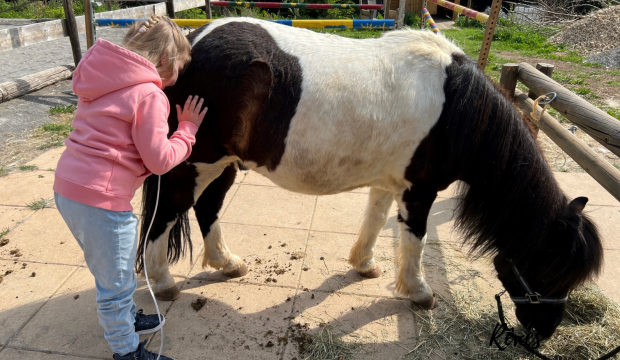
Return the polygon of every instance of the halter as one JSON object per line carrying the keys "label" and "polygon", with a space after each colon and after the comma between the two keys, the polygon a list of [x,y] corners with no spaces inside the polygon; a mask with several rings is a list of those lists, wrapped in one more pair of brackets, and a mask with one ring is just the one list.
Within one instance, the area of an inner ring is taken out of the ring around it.
{"label": "halter", "polygon": [[507,258],[507,260],[511,265],[514,273],[519,281],[526,292],[525,296],[521,297],[516,297],[510,296],[511,300],[516,304],[554,304],[565,303],[568,299],[568,295],[563,298],[543,297],[538,293],[533,291],[527,282],[520,273],[519,271],[512,261],[512,260]]}

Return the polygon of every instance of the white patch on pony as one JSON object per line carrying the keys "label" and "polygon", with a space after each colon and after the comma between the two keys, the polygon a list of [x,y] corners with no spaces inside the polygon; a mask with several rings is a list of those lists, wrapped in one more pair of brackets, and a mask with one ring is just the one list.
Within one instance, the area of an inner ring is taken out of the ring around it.
{"label": "white patch on pony", "polygon": [[212,267],[218,270],[223,268],[226,275],[233,272],[243,265],[241,258],[231,252],[225,243],[222,236],[220,227],[219,218],[211,226],[208,234],[204,239],[204,253],[202,265],[204,269],[208,266]]}
{"label": "white patch on pony", "polygon": [[194,202],[195,204],[202,193],[207,187],[212,182],[221,175],[225,168],[240,158],[233,156],[226,156],[223,157],[215,163],[211,164],[205,163],[192,163],[195,167],[198,174],[196,178],[196,185],[194,191]]}
{"label": "white patch on pony", "polygon": [[406,30],[389,32],[378,39],[350,39],[250,18],[227,18],[214,21],[194,39],[194,45],[215,28],[231,22],[244,22],[258,24],[270,34],[282,50],[299,59],[303,74],[302,95],[288,131],[285,151],[276,170],[270,173],[265,167],[248,166],[287,190],[314,195],[333,194],[364,186],[380,187],[395,193],[412,185],[404,179],[404,173],[416,149],[439,118],[445,98],[443,87],[446,76],[445,69],[452,61],[452,54],[464,52],[443,36],[427,31]]}
{"label": "white patch on pony", "polygon": [[410,298],[413,302],[422,303],[433,297],[433,292],[426,282],[422,264],[422,258],[425,244],[427,239],[427,234],[421,240],[411,233],[406,224],[400,222],[400,239],[398,252],[399,268],[395,289],[400,293]]}
{"label": "white patch on pony", "polygon": [[349,262],[359,273],[366,273],[375,269],[374,248],[378,235],[387,222],[389,210],[394,198],[391,192],[376,188],[371,188],[364,219],[358,239],[350,251]]}
{"label": "white patch on pony", "polygon": [[[146,268],[149,278],[153,282],[152,286],[154,293],[158,293],[164,290],[166,290],[175,286],[175,282],[169,271],[169,268],[167,256],[169,233],[177,220],[175,219],[167,224],[165,231],[156,239],[152,242],[148,242],[145,244],[146,248],[146,257],[144,265]],[[145,276],[143,272],[141,276]]]}

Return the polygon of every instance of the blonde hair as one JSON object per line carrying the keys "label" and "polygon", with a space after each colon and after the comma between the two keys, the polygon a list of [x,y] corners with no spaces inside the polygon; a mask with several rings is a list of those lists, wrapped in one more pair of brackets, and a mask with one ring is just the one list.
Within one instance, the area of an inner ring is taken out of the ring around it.
{"label": "blonde hair", "polygon": [[165,16],[153,15],[146,21],[134,23],[124,38],[122,46],[127,49],[144,57],[155,66],[163,81],[174,73],[177,61],[185,61],[186,65],[191,59],[191,46],[181,29],[175,23]]}

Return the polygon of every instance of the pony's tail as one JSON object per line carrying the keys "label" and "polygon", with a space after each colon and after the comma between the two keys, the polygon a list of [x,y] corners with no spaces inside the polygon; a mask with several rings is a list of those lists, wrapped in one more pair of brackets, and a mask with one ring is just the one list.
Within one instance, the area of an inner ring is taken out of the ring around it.
{"label": "pony's tail", "polygon": [[[146,232],[147,232],[155,211],[155,206],[157,199],[158,177],[154,175],[146,178],[142,188],[142,217],[140,227],[140,237],[136,257],[135,272],[141,273],[144,265],[142,256],[146,242]],[[187,211],[178,216],[174,225],[170,231],[168,241],[167,257],[169,265],[175,263],[185,254],[186,250],[189,250],[190,260],[191,262],[193,249],[190,235],[191,233],[189,218]],[[161,184],[160,195],[164,193],[164,188],[167,181],[167,175],[161,175]],[[157,224],[153,223],[154,228],[158,228]],[[160,224],[160,228],[166,224]]]}

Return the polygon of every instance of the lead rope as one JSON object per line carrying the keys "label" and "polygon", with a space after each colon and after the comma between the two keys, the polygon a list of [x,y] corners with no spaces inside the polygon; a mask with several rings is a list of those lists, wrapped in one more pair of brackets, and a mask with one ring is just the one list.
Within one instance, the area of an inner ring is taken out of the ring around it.
{"label": "lead rope", "polygon": [[[534,120],[539,121],[548,107],[550,103],[556,99],[557,95],[557,93],[553,92],[551,92],[544,95],[539,96],[534,102],[532,111],[530,115]],[[536,112],[539,104],[544,105],[544,106],[539,116],[538,114],[537,116]]]}
{"label": "lead rope", "polygon": [[[152,218],[144,239],[145,243],[143,249],[143,255],[142,253],[143,261],[143,267],[146,280],[149,291],[151,295],[156,308],[158,319],[161,323],[161,316],[159,308],[155,297],[150,284],[147,271],[147,263],[145,259],[146,255],[146,249],[148,245],[148,236],[154,221],[158,206],[160,191],[161,176],[159,174],[158,177],[157,194],[155,207]],[[160,330],[160,339],[161,339],[159,352],[156,360],[160,359],[163,348],[164,341],[163,324]]]}

